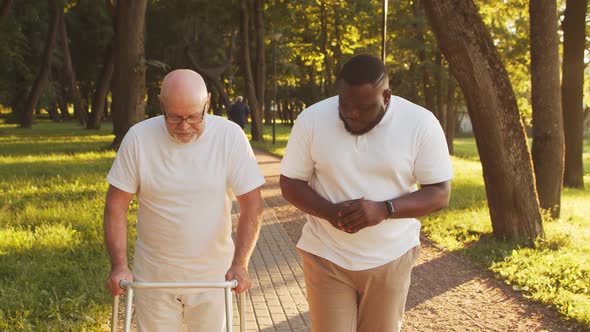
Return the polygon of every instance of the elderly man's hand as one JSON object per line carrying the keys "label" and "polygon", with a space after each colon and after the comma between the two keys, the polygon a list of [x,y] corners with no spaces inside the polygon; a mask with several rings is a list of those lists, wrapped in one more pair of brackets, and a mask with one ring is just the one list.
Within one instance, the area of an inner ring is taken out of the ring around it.
{"label": "elderly man's hand", "polygon": [[386,205],[382,202],[378,202],[367,200],[362,198],[360,199],[345,202],[341,207],[338,213],[338,228],[348,233],[355,233],[366,227],[377,225],[387,217],[388,213]]}
{"label": "elderly man's hand", "polygon": [[114,267],[112,268],[106,283],[107,288],[110,290],[113,295],[120,295],[125,293],[125,289],[120,287],[120,282],[123,280],[131,282],[133,281],[133,274],[127,266],[122,266],[120,267]]}
{"label": "elderly man's hand", "polygon": [[251,280],[246,267],[239,265],[232,265],[225,275],[226,282],[235,279],[238,281],[238,286],[233,290],[239,294],[247,290],[251,287]]}

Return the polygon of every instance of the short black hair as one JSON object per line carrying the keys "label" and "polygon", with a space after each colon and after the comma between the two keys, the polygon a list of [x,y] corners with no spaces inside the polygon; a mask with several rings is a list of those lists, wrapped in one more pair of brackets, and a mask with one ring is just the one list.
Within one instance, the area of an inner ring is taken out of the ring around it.
{"label": "short black hair", "polygon": [[351,57],[343,66],[338,76],[338,80],[344,80],[347,84],[355,86],[366,84],[371,84],[375,86],[380,85],[383,81],[388,79],[387,71],[383,62],[378,58],[372,55],[363,53]]}

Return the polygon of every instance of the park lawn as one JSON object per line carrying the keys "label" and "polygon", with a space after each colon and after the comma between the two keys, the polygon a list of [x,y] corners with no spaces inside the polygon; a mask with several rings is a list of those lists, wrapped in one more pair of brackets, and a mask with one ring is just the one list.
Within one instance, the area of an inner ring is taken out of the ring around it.
{"label": "park lawn", "polygon": [[[104,282],[109,269],[109,262],[103,245],[102,216],[107,185],[105,178],[116,152],[104,150],[113,139],[111,126],[107,124],[99,131],[91,131],[81,128],[75,123],[60,124],[38,121],[32,130],[17,129],[10,125],[0,125],[0,331],[24,331],[39,330],[62,331],[109,331],[108,318],[112,296],[105,290]],[[135,218],[131,212],[130,221]]]}
{"label": "park lawn", "polygon": [[[102,331],[109,330],[108,319],[112,297],[104,288],[104,281],[109,268],[108,258],[104,249],[102,231],[102,213],[107,185],[105,177],[116,153],[104,149],[112,141],[111,128],[107,123],[101,131],[87,131],[74,123],[60,124],[39,121],[31,131],[0,124],[0,267],[0,330],[73,330]],[[468,256],[496,273],[526,296],[556,307],[565,317],[577,320],[590,327],[590,190],[564,190],[562,219],[544,223],[546,235],[535,250],[493,241],[479,161],[473,138],[456,139],[456,155],[453,159],[455,174],[451,204],[447,210],[423,219],[423,233],[446,249]],[[271,126],[264,126],[265,142],[252,145],[278,155],[283,155],[290,127],[276,125],[276,145],[272,144]],[[590,143],[587,138],[584,157],[586,185],[590,186]],[[133,226],[136,206],[134,202],[129,217]],[[134,227],[130,227],[130,238],[134,238]]]}

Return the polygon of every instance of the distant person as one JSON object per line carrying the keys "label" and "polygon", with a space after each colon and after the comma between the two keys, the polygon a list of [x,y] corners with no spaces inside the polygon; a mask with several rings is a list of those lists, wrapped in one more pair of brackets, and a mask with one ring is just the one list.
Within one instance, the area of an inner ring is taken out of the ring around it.
{"label": "distant person", "polygon": [[235,103],[231,105],[228,115],[228,119],[236,123],[243,129],[244,129],[248,121],[248,116],[250,112],[248,105],[243,102],[243,96],[237,96]]}
{"label": "distant person", "polygon": [[[248,264],[258,236],[263,205],[260,190],[264,180],[252,150],[243,131],[222,117],[207,114],[210,101],[210,95],[201,76],[192,70],[174,70],[163,79],[159,97],[163,114],[141,122],[132,127],[125,136],[107,178],[109,185],[106,201],[104,221],[105,240],[112,266],[106,285],[115,296],[124,292],[119,286],[121,280],[148,282],[213,282],[236,279],[240,282],[236,290],[239,294],[251,286]],[[184,289],[149,290],[137,289],[135,300],[137,331],[181,331],[184,322],[189,332],[220,332],[225,324],[224,296],[222,290]],[[134,195],[138,200],[137,219],[137,237],[132,274],[127,257],[127,211]],[[227,191],[232,191],[236,195],[240,211],[234,245],[232,238],[231,200]]]}
{"label": "distant person", "polygon": [[307,214],[307,221],[297,246],[302,259],[313,332],[335,332],[348,331],[371,332],[396,332],[400,330],[412,270],[419,253],[420,222],[416,218],[444,208],[448,205],[452,169],[444,133],[438,121],[431,112],[402,98],[392,95],[385,66],[379,58],[365,54],[355,56],[345,63],[338,77],[337,88],[338,95],[316,103],[302,112],[294,124],[281,165],[280,186],[285,199]]}

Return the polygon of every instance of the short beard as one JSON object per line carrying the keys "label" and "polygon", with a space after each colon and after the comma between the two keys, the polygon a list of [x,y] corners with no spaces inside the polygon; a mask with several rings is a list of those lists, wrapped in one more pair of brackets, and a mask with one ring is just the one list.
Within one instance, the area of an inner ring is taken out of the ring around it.
{"label": "short beard", "polygon": [[184,142],[186,141],[181,141],[181,140],[177,138],[176,133],[173,134],[172,137],[175,142],[179,144],[188,144],[192,143],[197,140],[198,136],[199,136],[198,133],[195,132],[193,135],[192,139],[189,139],[191,140]]}
{"label": "short beard", "polygon": [[339,113],[338,111],[340,120],[342,121],[346,130],[351,134],[359,136],[365,134],[371,130],[380,123],[386,112],[386,106],[380,113],[375,120],[368,124],[368,126],[360,130],[353,130],[348,124],[340,112]]}

